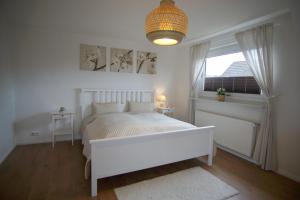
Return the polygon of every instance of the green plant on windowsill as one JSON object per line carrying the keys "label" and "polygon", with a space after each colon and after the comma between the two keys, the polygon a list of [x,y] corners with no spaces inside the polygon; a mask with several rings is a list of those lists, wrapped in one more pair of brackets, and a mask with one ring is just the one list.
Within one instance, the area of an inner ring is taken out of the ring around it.
{"label": "green plant on windowsill", "polygon": [[218,99],[217,97],[218,101],[225,101],[225,98],[226,92],[225,88],[218,88],[217,91],[217,95]]}

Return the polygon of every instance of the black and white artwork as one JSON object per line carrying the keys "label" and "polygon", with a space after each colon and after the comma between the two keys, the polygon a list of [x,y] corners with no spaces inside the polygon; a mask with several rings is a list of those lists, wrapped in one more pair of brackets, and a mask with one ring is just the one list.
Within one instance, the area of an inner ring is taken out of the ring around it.
{"label": "black and white artwork", "polygon": [[113,72],[121,72],[132,73],[133,71],[133,50],[121,49],[116,48],[112,48],[111,51],[111,62],[110,71]]}
{"label": "black and white artwork", "polygon": [[138,51],[137,54],[137,67],[136,72],[142,74],[155,74],[157,73],[156,68],[157,57],[156,53],[148,52]]}
{"label": "black and white artwork", "polygon": [[94,45],[80,44],[80,68],[81,70],[94,71],[106,71],[106,47],[98,46]]}

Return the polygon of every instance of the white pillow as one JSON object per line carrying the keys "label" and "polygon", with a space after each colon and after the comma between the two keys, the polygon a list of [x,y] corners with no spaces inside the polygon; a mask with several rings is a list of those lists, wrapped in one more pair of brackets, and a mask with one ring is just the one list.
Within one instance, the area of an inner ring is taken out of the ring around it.
{"label": "white pillow", "polygon": [[94,114],[102,114],[109,113],[124,112],[125,110],[126,105],[125,104],[109,103],[93,103],[93,108]]}
{"label": "white pillow", "polygon": [[129,102],[129,112],[153,112],[155,108],[154,103],[149,102],[143,103],[133,102]]}

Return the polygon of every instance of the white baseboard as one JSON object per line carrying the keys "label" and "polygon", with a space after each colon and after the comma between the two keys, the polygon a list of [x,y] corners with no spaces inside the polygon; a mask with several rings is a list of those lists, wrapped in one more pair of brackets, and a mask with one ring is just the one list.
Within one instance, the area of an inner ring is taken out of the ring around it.
{"label": "white baseboard", "polygon": [[[275,172],[276,173],[293,180],[300,183],[300,176],[289,172],[283,169],[279,169],[273,172]],[[258,163],[254,160],[248,157],[238,153],[234,151],[223,146],[217,144],[217,147],[221,149],[234,155],[244,159],[255,164],[256,164]]]}
{"label": "white baseboard", "polygon": [[217,148],[219,148],[234,155],[246,160],[257,165],[257,162],[251,158],[241,154],[235,151],[221,145],[217,144]]}
{"label": "white baseboard", "polygon": [[[23,145],[36,144],[47,143],[51,143],[52,141],[51,137],[36,137],[33,139],[29,139],[31,140],[25,139],[27,140],[17,139],[17,145]],[[71,141],[70,137],[72,137],[68,135],[62,136],[56,137],[56,142],[67,141]],[[74,140],[76,140],[81,139],[81,135],[79,134],[74,134]]]}
{"label": "white baseboard", "polygon": [[6,159],[9,154],[13,151],[16,146],[16,144],[14,144],[8,149],[7,153],[6,151],[5,153],[0,159],[0,164]]}
{"label": "white baseboard", "polygon": [[289,172],[283,169],[279,169],[276,171],[274,172],[277,173],[288,178],[300,183],[300,176]]}
{"label": "white baseboard", "polygon": [[[217,148],[219,148],[234,155],[246,160],[252,163],[257,164],[254,160],[250,158],[232,150],[223,146],[217,144]],[[300,176],[289,172],[285,170],[281,169],[276,170],[278,171],[274,171],[274,172],[291,179],[297,182],[300,182]],[[52,142],[51,140],[47,139],[48,140],[30,141],[18,141],[17,145],[38,144],[41,143],[48,143]],[[0,159],[0,163],[2,163],[5,159],[11,152],[16,146],[16,144],[14,144]],[[57,138],[56,141],[70,141],[70,139],[68,138]],[[74,137],[74,139],[81,139],[81,135],[79,134],[75,134]]]}
{"label": "white baseboard", "polygon": [[[5,152],[1,158],[0,156],[0,164],[6,159],[9,154],[13,151],[16,146],[20,145],[35,144],[44,143],[48,143],[52,142],[52,141],[48,139],[48,140],[32,141],[18,141],[17,144],[13,144],[8,150],[9,151]],[[70,141],[70,139],[69,138],[65,138],[61,137],[62,138],[57,138],[56,140],[57,142],[64,141]],[[74,136],[74,140],[81,139],[81,136],[76,134]]]}

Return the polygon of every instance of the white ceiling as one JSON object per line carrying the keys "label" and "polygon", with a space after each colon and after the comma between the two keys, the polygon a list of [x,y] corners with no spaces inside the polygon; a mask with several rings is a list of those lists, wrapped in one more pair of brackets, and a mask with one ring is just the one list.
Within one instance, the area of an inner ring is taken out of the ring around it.
{"label": "white ceiling", "polygon": [[[7,0],[2,8],[4,8],[8,14],[10,21],[15,24],[23,24],[35,27],[83,33],[89,33],[129,40],[146,41],[144,31],[144,22],[146,14],[159,5],[159,0]],[[199,38],[209,34],[214,33],[241,23],[282,9],[288,8],[292,1],[284,0],[175,0],[176,4],[185,11],[189,18],[189,31],[187,37],[189,39]]]}

